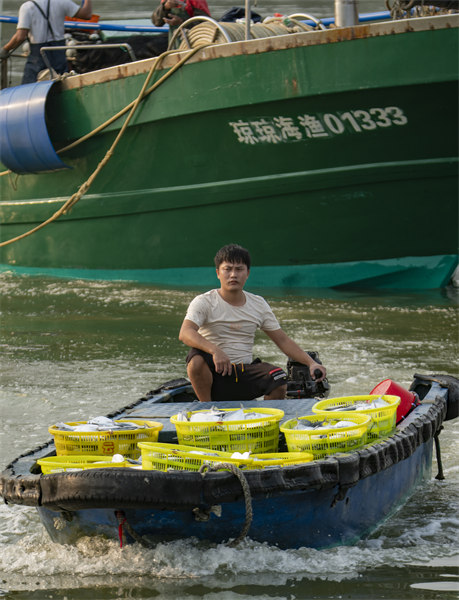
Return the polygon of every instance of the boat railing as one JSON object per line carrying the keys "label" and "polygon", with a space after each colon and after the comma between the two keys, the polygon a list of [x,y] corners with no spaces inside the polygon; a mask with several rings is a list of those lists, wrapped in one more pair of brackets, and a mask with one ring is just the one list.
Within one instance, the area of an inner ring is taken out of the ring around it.
{"label": "boat railing", "polygon": [[[284,18],[296,20],[309,21],[315,24],[316,27],[325,31],[326,27],[321,19],[315,17],[307,13],[295,13],[293,14],[287,16],[289,17],[282,17]],[[268,23],[274,19],[278,19],[278,17],[269,17],[265,19],[264,18],[263,23]]]}
{"label": "boat railing", "polygon": [[112,48],[124,48],[127,52],[132,62],[135,62],[137,59],[132,48],[129,43],[121,42],[123,43],[101,44],[78,44],[74,46],[69,46],[65,45],[59,46],[45,46],[40,49],[40,52],[45,63],[50,73],[50,79],[53,79],[54,75],[53,70],[46,52],[52,51],[63,50],[69,51],[67,50],[104,50]]}

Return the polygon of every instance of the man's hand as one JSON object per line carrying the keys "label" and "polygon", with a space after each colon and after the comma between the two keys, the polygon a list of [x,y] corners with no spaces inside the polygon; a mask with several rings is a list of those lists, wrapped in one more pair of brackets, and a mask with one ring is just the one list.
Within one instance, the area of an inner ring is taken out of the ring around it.
{"label": "man's hand", "polygon": [[232,365],[231,361],[224,351],[218,348],[212,354],[216,372],[224,376],[227,375],[231,375],[232,371]]}
{"label": "man's hand", "polygon": [[[309,354],[305,352],[281,329],[270,331],[265,332],[287,356],[296,361],[308,366],[310,373],[312,379],[318,382],[322,381],[326,376],[326,368],[312,359]],[[321,375],[319,376],[315,374],[316,369],[320,371]]]}
{"label": "man's hand", "polygon": [[7,50],[6,50],[2,47],[0,50],[0,60],[5,60],[10,56],[11,52]]}
{"label": "man's hand", "polygon": [[192,348],[197,348],[212,355],[216,372],[222,375],[230,375],[232,372],[232,366],[231,361],[227,354],[217,346],[207,340],[198,333],[199,325],[188,319],[184,319],[180,330],[179,337],[180,341]]}
{"label": "man's hand", "polygon": [[[326,376],[326,368],[322,365],[314,361],[313,363],[309,365],[310,374],[312,379],[318,382],[322,381]],[[316,370],[318,370],[321,372],[321,376],[316,376]]]}
{"label": "man's hand", "polygon": [[165,23],[169,25],[171,27],[178,26],[184,21],[179,16],[171,14],[169,17],[164,17],[164,19]]}

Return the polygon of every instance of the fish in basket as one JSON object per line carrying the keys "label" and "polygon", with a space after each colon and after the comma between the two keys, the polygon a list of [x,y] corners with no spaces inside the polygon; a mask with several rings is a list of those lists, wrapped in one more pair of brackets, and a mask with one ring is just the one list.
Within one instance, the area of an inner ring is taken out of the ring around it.
{"label": "fish in basket", "polygon": [[55,424],[48,429],[53,436],[57,455],[79,455],[86,454],[93,455],[112,456],[117,453],[127,457],[135,459],[140,456],[139,442],[144,441],[154,442],[158,440],[159,433],[164,425],[156,421],[129,419],[114,420],[104,417],[96,417],[87,421],[83,421]]}
{"label": "fish in basket", "polygon": [[341,412],[346,412],[355,411],[359,413],[366,414],[372,418],[368,432],[368,440],[373,441],[377,439],[391,435],[395,431],[397,409],[400,403],[400,397],[393,395],[360,395],[358,396],[338,397],[320,401],[315,404],[312,408],[313,413],[321,415],[326,415],[336,411]]}
{"label": "fish in basket", "polygon": [[178,445],[166,443],[160,443],[140,442],[139,446],[142,453],[142,469],[167,471],[172,470],[180,470],[197,471],[204,465],[215,465],[219,463],[227,463],[235,465],[240,469],[252,470],[306,463],[313,460],[312,454],[305,452],[290,453],[286,452],[278,453],[252,454],[247,451],[242,454],[238,452],[225,452],[192,446]]}
{"label": "fish in basket", "polygon": [[217,409],[213,408],[209,410],[193,411],[174,415],[169,419],[175,426],[179,445],[195,446],[225,452],[237,452],[271,453],[277,451],[279,439],[279,421],[284,417],[284,410],[268,408],[244,409]]}
{"label": "fish in basket", "polygon": [[86,455],[69,455],[67,456],[51,456],[36,460],[43,474],[48,474],[71,471],[77,471],[89,469],[104,468],[111,468],[134,467],[134,465],[120,455],[115,455],[111,458],[106,456]]}
{"label": "fish in basket", "polygon": [[371,419],[369,415],[358,413],[337,412],[332,415],[309,415],[289,420],[281,425],[280,430],[284,434],[289,452],[311,452],[316,460],[340,452],[348,452],[363,447],[367,442],[367,434]]}

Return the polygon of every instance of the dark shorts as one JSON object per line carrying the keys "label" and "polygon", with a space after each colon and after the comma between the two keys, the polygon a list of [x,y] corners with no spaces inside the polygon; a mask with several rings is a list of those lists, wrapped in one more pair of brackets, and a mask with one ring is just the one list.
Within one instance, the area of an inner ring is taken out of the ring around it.
{"label": "dark shorts", "polygon": [[216,373],[212,355],[192,347],[186,358],[187,365],[196,354],[202,356],[209,367],[213,376],[213,382],[211,392],[212,401],[236,401],[251,400],[268,394],[278,387],[287,384],[287,376],[283,369],[274,365],[255,359],[251,364],[233,364],[232,374],[223,376]]}

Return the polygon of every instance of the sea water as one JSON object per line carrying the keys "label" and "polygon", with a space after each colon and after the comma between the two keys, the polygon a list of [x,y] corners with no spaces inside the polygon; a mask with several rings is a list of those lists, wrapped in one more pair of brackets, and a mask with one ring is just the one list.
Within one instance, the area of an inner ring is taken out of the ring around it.
{"label": "sea water", "polygon": [[[458,589],[458,507],[457,422],[447,422],[440,437],[445,481],[434,480],[437,469],[434,460],[432,479],[369,537],[351,546],[320,550],[306,548],[284,550],[248,539],[236,548],[189,539],[158,544],[153,550],[134,545],[120,549],[118,541],[101,538],[83,538],[74,546],[61,546],[50,541],[34,508],[0,504],[0,597],[13,600],[54,598],[59,600],[154,599],[178,598],[216,600],[328,598],[403,599],[457,598]],[[48,426],[56,422],[80,420],[107,413],[136,400],[168,379],[185,376],[185,348],[176,338],[187,304],[202,289],[169,289],[123,282],[105,282],[16,276],[6,273],[0,275],[1,313],[0,347],[1,355],[1,470],[15,457],[49,439]],[[327,368],[333,396],[368,394],[377,383],[389,377],[407,388],[415,373],[446,373],[458,376],[458,294],[455,288],[427,293],[394,293],[267,290],[263,291],[286,332],[305,349],[317,351]],[[267,337],[260,333],[256,338],[255,355],[285,367],[286,359]]]}

